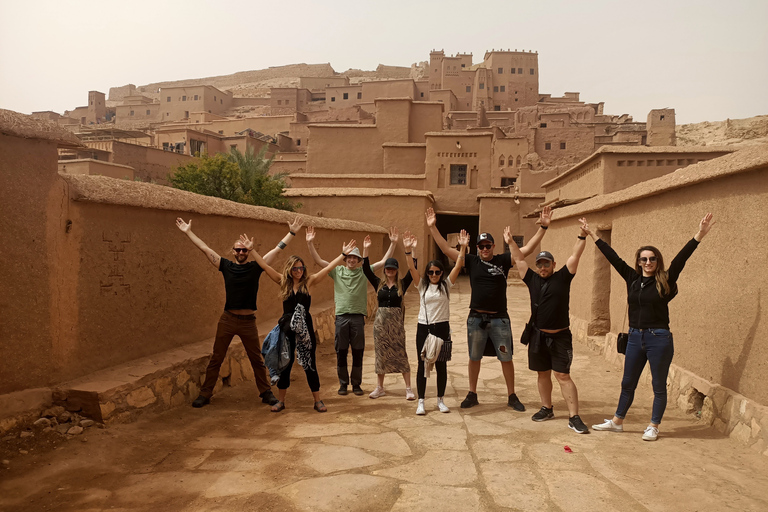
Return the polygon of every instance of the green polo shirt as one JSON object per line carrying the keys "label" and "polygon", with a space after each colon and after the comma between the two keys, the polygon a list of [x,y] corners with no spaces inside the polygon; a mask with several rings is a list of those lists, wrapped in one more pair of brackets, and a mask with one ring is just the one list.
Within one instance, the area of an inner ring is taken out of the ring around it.
{"label": "green polo shirt", "polygon": [[329,276],[333,279],[334,283],[335,315],[351,314],[358,314],[367,315],[367,288],[368,282],[361,267],[350,270],[345,266],[338,266],[330,271]]}

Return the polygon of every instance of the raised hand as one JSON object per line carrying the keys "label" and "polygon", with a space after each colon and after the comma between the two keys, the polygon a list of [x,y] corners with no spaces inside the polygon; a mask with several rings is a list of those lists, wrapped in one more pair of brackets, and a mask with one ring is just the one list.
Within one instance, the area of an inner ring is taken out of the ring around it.
{"label": "raised hand", "polygon": [[391,242],[391,243],[395,244],[398,242],[399,238],[398,228],[396,227],[390,227],[389,230],[389,238]]}
{"label": "raised hand", "polygon": [[253,250],[254,242],[254,241],[253,237],[249,239],[246,234],[241,234],[240,237],[240,241],[243,245],[249,252]]}
{"label": "raised hand", "polygon": [[290,220],[288,223],[289,231],[296,233],[300,230],[303,225],[303,221],[304,222],[302,218],[297,216],[292,222]]}
{"label": "raised hand", "polygon": [[415,235],[411,235],[411,244],[412,250],[416,250],[418,243],[417,237]]}
{"label": "raised hand", "polygon": [[351,251],[355,249],[356,245],[356,242],[353,238],[349,243],[345,244],[343,244],[342,249],[342,253],[346,255],[348,255]]}
{"label": "raised hand", "polygon": [[541,226],[546,227],[550,226],[551,219],[551,215],[552,211],[551,207],[547,206],[546,207],[545,206],[540,214],[540,222]]}
{"label": "raised hand", "polygon": [[364,239],[363,245],[364,249],[368,249],[372,244],[372,241],[370,235],[366,235],[366,236]]}
{"label": "raised hand", "polygon": [[305,232],[306,230],[306,240],[308,243],[313,241],[315,237],[315,231],[313,226],[307,226]]}
{"label": "raised hand", "polygon": [[594,235],[589,227],[589,226],[585,217],[583,217],[579,219],[580,224],[581,222],[580,228],[582,232],[582,236],[587,235]]}
{"label": "raised hand", "polygon": [[406,231],[403,235],[403,244],[406,252],[410,252],[412,247],[411,240],[411,233],[410,231]]}
{"label": "raised hand", "polygon": [[433,208],[428,208],[425,213],[426,220],[427,224],[428,227],[432,227],[436,225],[436,216],[434,212]]}
{"label": "raised hand", "polygon": [[188,223],[179,218],[176,219],[176,224],[177,226],[182,232],[187,233],[191,230],[191,219]]}
{"label": "raised hand", "polygon": [[508,245],[512,245],[514,242],[511,232],[511,230],[510,226],[506,226],[503,231],[503,236],[504,240],[507,244]]}
{"label": "raised hand", "polygon": [[706,235],[710,230],[715,223],[712,219],[713,216],[712,213],[707,213],[701,221],[700,221],[698,234],[702,237]]}
{"label": "raised hand", "polygon": [[459,245],[466,248],[467,247],[469,243],[470,237],[467,231],[463,229],[459,232],[458,239]]}

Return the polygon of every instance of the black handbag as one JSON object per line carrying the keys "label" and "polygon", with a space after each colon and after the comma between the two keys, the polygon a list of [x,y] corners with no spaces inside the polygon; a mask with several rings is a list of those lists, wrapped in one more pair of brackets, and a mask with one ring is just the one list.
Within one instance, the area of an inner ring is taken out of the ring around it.
{"label": "black handbag", "polygon": [[[617,352],[621,354],[626,354],[627,345],[629,336],[627,332],[620,332],[617,337]],[[628,304],[625,310],[625,314],[624,321],[622,325],[626,325],[628,312]]]}

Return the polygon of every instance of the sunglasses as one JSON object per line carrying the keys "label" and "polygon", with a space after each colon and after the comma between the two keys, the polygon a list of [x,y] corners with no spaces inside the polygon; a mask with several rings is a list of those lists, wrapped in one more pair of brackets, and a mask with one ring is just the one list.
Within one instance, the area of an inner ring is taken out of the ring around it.
{"label": "sunglasses", "polygon": [[233,252],[234,251],[237,253],[247,253],[248,251],[248,249],[246,248],[233,248]]}
{"label": "sunglasses", "polygon": [[291,267],[291,272],[302,272],[306,269],[304,268],[306,267],[302,266]]}
{"label": "sunglasses", "polygon": [[492,245],[484,244],[476,246],[481,250],[488,250],[492,248]]}
{"label": "sunglasses", "polygon": [[441,270],[429,270],[428,269],[427,274],[431,276],[433,275],[438,276],[442,274],[444,272]]}
{"label": "sunglasses", "polygon": [[657,257],[653,256],[651,257],[642,257],[638,258],[638,260],[639,262],[644,264],[648,262],[653,263],[657,261]]}
{"label": "sunglasses", "polygon": [[536,262],[536,267],[540,269],[543,268],[548,268],[551,266],[551,262],[550,261],[544,260],[545,261]]}

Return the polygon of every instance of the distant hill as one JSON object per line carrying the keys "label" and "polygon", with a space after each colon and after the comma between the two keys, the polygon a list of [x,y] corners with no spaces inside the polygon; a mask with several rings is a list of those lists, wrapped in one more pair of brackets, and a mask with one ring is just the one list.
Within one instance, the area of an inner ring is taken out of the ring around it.
{"label": "distant hill", "polygon": [[768,114],[744,119],[728,119],[724,121],[694,123],[692,124],[678,125],[676,131],[678,146],[740,145],[748,145],[764,143],[768,143]]}

